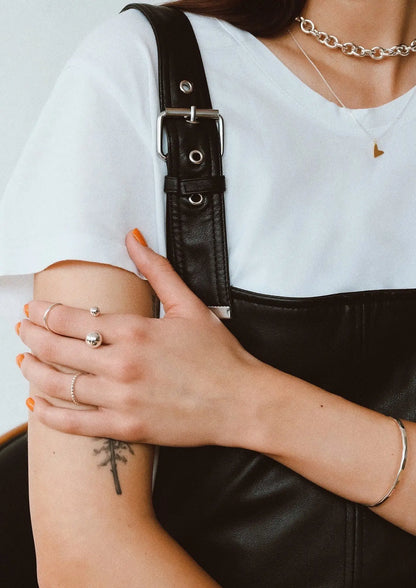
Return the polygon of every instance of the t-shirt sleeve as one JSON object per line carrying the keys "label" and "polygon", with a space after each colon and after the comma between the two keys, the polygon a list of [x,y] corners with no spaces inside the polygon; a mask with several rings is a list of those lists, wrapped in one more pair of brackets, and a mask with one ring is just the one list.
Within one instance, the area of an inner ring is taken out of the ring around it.
{"label": "t-shirt sleeve", "polygon": [[156,158],[153,120],[157,107],[157,94],[153,97],[149,91],[149,73],[140,77],[130,75],[129,84],[135,89],[129,101],[138,100],[127,110],[123,95],[128,89],[115,85],[113,80],[92,63],[84,63],[79,57],[68,61],[60,74],[18,161],[0,204],[0,277],[0,290],[12,292],[21,275],[32,275],[59,261],[66,260],[79,260],[113,265],[134,272],[136,268],[129,257],[124,243],[126,232],[137,226],[145,236],[150,246],[162,253],[158,234],[157,207],[155,193],[161,180],[158,176]]}
{"label": "t-shirt sleeve", "polygon": [[59,260],[74,259],[112,264],[134,271],[124,245],[124,234],[138,224],[150,242],[155,233],[153,168],[149,142],[138,131],[106,86],[93,71],[85,71],[80,64],[68,66],[62,71],[18,162],[2,200],[0,234],[0,271],[4,276],[37,272]]}

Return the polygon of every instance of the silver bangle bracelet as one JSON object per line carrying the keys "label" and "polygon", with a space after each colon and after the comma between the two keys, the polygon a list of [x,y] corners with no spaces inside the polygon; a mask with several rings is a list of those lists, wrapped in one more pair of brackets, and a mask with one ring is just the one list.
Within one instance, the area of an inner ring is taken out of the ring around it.
{"label": "silver bangle bracelet", "polygon": [[401,420],[397,418],[391,417],[396,423],[399,427],[401,435],[402,445],[402,452],[400,466],[393,484],[388,491],[380,500],[373,504],[365,504],[362,506],[371,507],[375,507],[380,505],[386,501],[391,495],[399,482],[400,477],[402,472],[405,468],[407,457],[407,437],[406,430]]}

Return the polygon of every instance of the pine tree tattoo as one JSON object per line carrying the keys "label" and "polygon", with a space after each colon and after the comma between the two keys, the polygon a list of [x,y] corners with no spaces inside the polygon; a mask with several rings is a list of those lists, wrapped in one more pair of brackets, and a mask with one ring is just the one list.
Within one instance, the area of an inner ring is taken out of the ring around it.
{"label": "pine tree tattoo", "polygon": [[134,452],[129,443],[124,442],[111,439],[99,439],[99,441],[103,442],[102,446],[98,449],[94,449],[94,455],[104,454],[105,456],[103,460],[98,466],[103,467],[110,465],[110,470],[113,476],[116,493],[121,496],[122,492],[118,474],[117,462],[127,463],[127,457],[122,453],[128,451],[134,456]]}

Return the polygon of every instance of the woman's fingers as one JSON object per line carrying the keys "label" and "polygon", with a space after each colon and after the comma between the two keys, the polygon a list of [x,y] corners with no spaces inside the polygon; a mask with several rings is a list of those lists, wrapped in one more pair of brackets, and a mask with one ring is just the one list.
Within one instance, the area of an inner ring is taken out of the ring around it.
{"label": "woman's fingers", "polygon": [[136,229],[127,233],[126,240],[126,245],[131,258],[141,273],[146,277],[164,306],[166,314],[181,316],[194,315],[198,312],[203,314],[208,312],[207,308],[185,283],[166,258],[160,255],[146,245],[139,231]]}
{"label": "woman's fingers", "polygon": [[[108,431],[114,429],[114,425],[113,421],[110,422],[105,409],[99,407],[98,409],[80,411],[69,408],[60,408],[54,406],[44,399],[38,396],[35,396],[34,412],[37,419],[47,426],[65,433],[93,437],[108,437]],[[116,439],[124,440],[119,434]]]}
{"label": "woman's fingers", "polygon": [[108,349],[113,349],[111,345],[103,345],[97,349],[91,348],[84,342],[77,339],[66,337],[49,332],[33,323],[29,320],[23,320],[20,327],[20,336],[25,345],[27,345],[33,354],[43,362],[55,364],[79,371],[111,377],[112,371],[110,365],[111,353]]}
{"label": "woman's fingers", "polygon": [[[50,330],[57,334],[76,339],[85,340],[86,335],[91,332],[98,331],[102,335],[104,343],[111,344],[116,342],[126,336],[126,328],[134,322],[135,329],[139,329],[141,324],[147,320],[137,315],[127,316],[129,315],[106,314],[98,316],[92,316],[89,310],[78,309],[60,304],[53,307],[47,315],[47,324]],[[30,302],[27,306],[29,318],[31,322],[41,327],[46,328],[43,318],[48,309],[53,303],[35,300]]]}
{"label": "woman's fingers", "polygon": [[[71,394],[71,387],[74,375],[73,373],[64,373],[40,361],[33,355],[26,353],[21,364],[21,370],[24,377],[38,390],[50,397],[70,402],[73,402]],[[102,406],[107,406],[108,400],[108,396],[104,391],[104,384],[102,380],[96,376],[82,372],[76,379],[74,386],[74,392],[76,401],[83,405],[88,405],[91,407]]]}

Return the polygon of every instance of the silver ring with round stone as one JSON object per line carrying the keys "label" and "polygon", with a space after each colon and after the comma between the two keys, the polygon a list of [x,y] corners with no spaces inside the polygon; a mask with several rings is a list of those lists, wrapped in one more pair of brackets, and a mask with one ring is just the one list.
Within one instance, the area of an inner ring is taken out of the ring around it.
{"label": "silver ring with round stone", "polygon": [[94,331],[87,334],[85,338],[85,343],[90,347],[94,349],[98,348],[102,345],[103,341],[102,335],[98,331]]}

